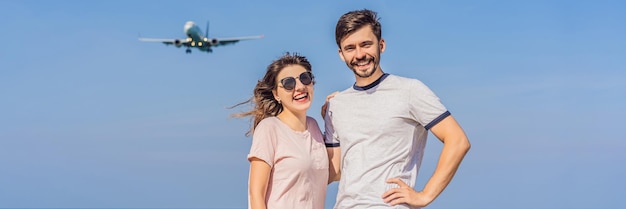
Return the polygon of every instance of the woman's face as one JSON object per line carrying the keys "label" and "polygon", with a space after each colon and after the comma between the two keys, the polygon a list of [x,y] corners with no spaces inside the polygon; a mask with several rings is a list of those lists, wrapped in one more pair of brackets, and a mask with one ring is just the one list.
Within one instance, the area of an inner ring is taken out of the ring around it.
{"label": "woman's face", "polygon": [[289,111],[292,113],[297,115],[306,113],[312,102],[314,90],[312,79],[312,75],[305,68],[300,65],[288,65],[280,71],[277,77],[277,88],[274,93],[275,99],[281,102],[283,106],[283,111]]}

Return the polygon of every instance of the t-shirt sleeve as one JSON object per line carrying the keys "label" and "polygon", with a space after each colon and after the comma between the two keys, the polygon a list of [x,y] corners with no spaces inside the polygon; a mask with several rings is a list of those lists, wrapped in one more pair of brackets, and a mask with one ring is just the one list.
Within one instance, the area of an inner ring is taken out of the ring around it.
{"label": "t-shirt sleeve", "polygon": [[445,118],[450,115],[449,111],[446,108],[440,101],[440,100],[425,84],[418,80],[411,83],[409,91],[410,99],[409,105],[410,107],[410,113],[411,117],[419,123],[426,129],[428,130]]}
{"label": "t-shirt sleeve", "polygon": [[340,145],[339,140],[336,133],[335,134],[334,128],[332,122],[332,113],[330,110],[331,103],[329,102],[324,119],[324,125],[325,129],[324,134],[324,139],[326,147],[339,147]]}
{"label": "t-shirt sleeve", "polygon": [[272,167],[274,163],[274,157],[276,145],[276,131],[274,127],[267,123],[269,121],[261,121],[257,126],[254,131],[252,139],[252,144],[249,153],[247,157],[249,161],[255,157],[259,159],[264,161]]}
{"label": "t-shirt sleeve", "polygon": [[324,143],[324,138],[323,133],[322,133],[318,123],[317,122],[313,117],[307,116],[307,128],[308,130],[311,134],[313,140],[318,143]]}

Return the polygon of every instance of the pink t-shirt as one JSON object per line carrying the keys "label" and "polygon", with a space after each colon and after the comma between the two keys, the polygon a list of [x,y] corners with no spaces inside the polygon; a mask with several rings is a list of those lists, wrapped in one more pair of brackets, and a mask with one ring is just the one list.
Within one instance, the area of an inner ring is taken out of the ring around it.
{"label": "pink t-shirt", "polygon": [[328,158],[322,134],[315,119],[307,116],[307,130],[302,132],[294,131],[276,117],[269,117],[261,121],[255,129],[250,152],[248,156],[248,160],[254,157],[261,159],[272,167],[266,195],[267,209],[323,209],[325,200],[328,177]]}

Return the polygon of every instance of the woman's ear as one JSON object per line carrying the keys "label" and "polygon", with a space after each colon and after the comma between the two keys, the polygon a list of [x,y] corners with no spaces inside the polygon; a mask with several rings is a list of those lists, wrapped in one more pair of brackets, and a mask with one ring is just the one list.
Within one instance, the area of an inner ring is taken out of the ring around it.
{"label": "woman's ear", "polygon": [[273,95],[275,100],[278,101],[279,105],[281,103],[280,98],[277,94],[277,91],[276,90],[272,90]]}

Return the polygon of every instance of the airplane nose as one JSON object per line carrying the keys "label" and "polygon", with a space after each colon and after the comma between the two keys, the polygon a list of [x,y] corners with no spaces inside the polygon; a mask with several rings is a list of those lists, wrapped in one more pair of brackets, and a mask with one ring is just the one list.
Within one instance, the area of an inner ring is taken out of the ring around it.
{"label": "airplane nose", "polygon": [[192,26],[193,28],[194,23],[191,21],[189,21],[185,23],[184,28],[184,32],[186,33]]}

